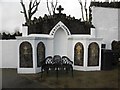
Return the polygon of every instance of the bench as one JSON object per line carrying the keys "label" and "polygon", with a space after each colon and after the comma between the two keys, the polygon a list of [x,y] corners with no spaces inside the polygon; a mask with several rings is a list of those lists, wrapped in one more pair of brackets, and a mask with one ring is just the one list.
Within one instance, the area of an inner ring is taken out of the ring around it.
{"label": "bench", "polygon": [[48,75],[48,73],[51,69],[52,70],[56,71],[56,76],[58,79],[58,74],[59,70],[66,70],[67,74],[69,70],[70,72],[71,70],[72,76],[73,78],[73,65],[72,67],[73,62],[66,56],[62,56],[62,57],[58,55],[53,56],[55,57],[49,56],[46,58],[45,59],[42,63],[41,68],[41,79],[42,77],[43,71],[46,71]]}

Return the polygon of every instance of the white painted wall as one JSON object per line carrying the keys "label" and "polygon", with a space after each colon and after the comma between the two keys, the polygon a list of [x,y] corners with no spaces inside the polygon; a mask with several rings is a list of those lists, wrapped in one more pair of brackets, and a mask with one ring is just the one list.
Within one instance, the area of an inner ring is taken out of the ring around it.
{"label": "white painted wall", "polygon": [[110,8],[96,7],[92,7],[92,11],[93,9],[92,13],[93,17],[92,21],[94,26],[95,26],[96,32],[96,36],[102,38],[103,38],[103,42],[101,42],[106,44],[106,48],[109,49],[111,49],[111,42],[114,40],[118,40],[118,9]]}
{"label": "white painted wall", "polygon": [[0,47],[0,62],[2,62],[0,65],[0,69],[1,67],[4,68],[17,68],[17,57],[18,59],[17,54],[17,40],[0,40],[0,44],[1,42]]}
{"label": "white painted wall", "polygon": [[73,40],[69,38],[68,37],[67,49],[67,55],[70,59],[70,60],[74,61],[74,58],[72,57],[73,53],[72,52],[72,48]]}
{"label": "white painted wall", "polygon": [[120,42],[120,8],[118,11],[118,39]]}
{"label": "white painted wall", "polygon": [[0,68],[2,68],[2,42],[0,40]]}
{"label": "white painted wall", "polygon": [[46,57],[49,56],[53,56],[54,54],[54,48],[53,43],[53,39],[47,39],[46,46]]}

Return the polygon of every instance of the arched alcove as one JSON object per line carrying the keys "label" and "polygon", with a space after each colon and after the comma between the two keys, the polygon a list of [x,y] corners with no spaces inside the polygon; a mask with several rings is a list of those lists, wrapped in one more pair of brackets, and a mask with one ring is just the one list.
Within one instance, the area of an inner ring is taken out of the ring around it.
{"label": "arched alcove", "polygon": [[98,66],[99,64],[99,45],[95,42],[93,42],[89,45],[88,50],[88,66]]}
{"label": "arched alcove", "polygon": [[26,41],[21,43],[19,48],[20,60],[20,68],[32,68],[33,66],[33,56],[32,47],[30,43]]}
{"label": "arched alcove", "polygon": [[74,48],[74,65],[83,66],[84,56],[84,48],[82,43],[78,42],[78,44],[77,42]]}
{"label": "arched alcove", "polygon": [[40,67],[41,66],[41,62],[45,59],[45,46],[43,42],[39,42],[37,46],[37,67]]}
{"label": "arched alcove", "polygon": [[54,55],[62,55],[60,56],[64,55],[67,55],[67,36],[64,30],[62,29],[64,28],[57,28],[59,29],[55,32],[54,39]]}

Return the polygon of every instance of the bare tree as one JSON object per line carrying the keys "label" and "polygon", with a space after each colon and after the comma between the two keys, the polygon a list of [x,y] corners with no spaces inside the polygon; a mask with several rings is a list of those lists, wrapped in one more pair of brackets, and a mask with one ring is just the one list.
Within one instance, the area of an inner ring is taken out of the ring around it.
{"label": "bare tree", "polygon": [[[80,4],[81,8],[82,17],[83,21],[85,21],[89,22],[89,13],[90,13],[87,8],[87,0],[85,0],[84,5],[83,7],[82,0],[78,0]],[[90,7],[89,8],[90,10]]]}
{"label": "bare tree", "polygon": [[55,12],[57,5],[58,1],[56,0],[55,4],[55,6],[53,1],[52,0],[51,5],[53,14],[55,14]]}
{"label": "bare tree", "polygon": [[83,9],[83,5],[81,0],[78,0],[80,4],[81,8],[82,18],[84,22],[84,16]]}
{"label": "bare tree", "polygon": [[48,0],[47,1],[47,8],[50,15],[51,15],[51,9],[50,11]]}
{"label": "bare tree", "polygon": [[23,11],[20,12],[24,14],[27,26],[29,26],[31,23],[31,19],[33,15],[34,14],[35,14],[38,9],[38,5],[39,5],[41,0],[37,1],[38,0],[30,0],[29,4],[28,13],[26,10],[25,3],[24,5],[23,0],[20,1],[22,2],[20,2],[22,6],[23,10]]}
{"label": "bare tree", "polygon": [[87,0],[85,0],[85,5],[84,6],[86,17],[86,21],[88,21],[88,14],[86,4],[87,6]]}
{"label": "bare tree", "polygon": [[50,2],[51,6],[51,9],[50,9],[48,0],[47,1],[47,6],[49,14],[52,15],[52,13],[55,14],[55,12],[58,2],[58,0],[56,0],[55,5],[53,0]]}

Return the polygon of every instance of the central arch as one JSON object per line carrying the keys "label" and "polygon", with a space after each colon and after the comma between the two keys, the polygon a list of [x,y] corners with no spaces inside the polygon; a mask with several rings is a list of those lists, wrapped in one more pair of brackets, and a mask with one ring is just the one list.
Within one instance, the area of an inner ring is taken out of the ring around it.
{"label": "central arch", "polygon": [[55,34],[59,28],[62,28],[66,34],[66,35],[70,36],[68,35],[72,35],[71,34],[68,28],[60,21],[59,21],[50,32],[49,35],[54,37]]}
{"label": "central arch", "polygon": [[54,39],[54,55],[59,55],[64,56],[62,55],[67,55],[67,37],[66,32],[62,29],[64,28],[59,27],[61,28],[57,28],[59,29],[55,32]]}

